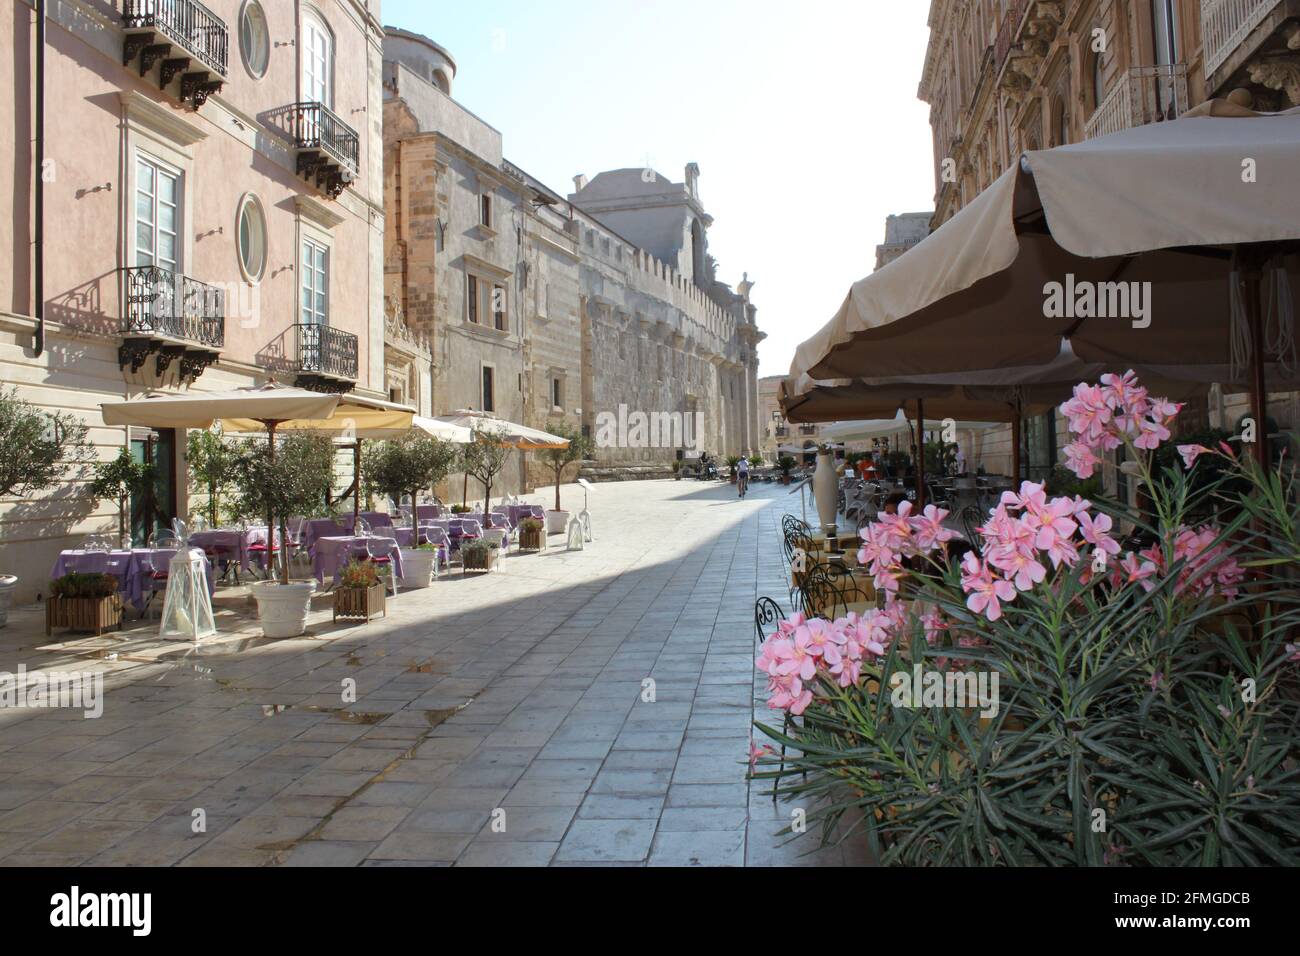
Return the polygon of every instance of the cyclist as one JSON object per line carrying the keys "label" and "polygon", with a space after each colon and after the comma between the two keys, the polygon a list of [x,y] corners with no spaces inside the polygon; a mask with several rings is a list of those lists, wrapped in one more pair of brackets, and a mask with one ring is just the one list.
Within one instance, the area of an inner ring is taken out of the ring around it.
{"label": "cyclist", "polygon": [[737,464],[737,484],[739,497],[743,499],[746,495],[749,476],[749,461],[742,456]]}

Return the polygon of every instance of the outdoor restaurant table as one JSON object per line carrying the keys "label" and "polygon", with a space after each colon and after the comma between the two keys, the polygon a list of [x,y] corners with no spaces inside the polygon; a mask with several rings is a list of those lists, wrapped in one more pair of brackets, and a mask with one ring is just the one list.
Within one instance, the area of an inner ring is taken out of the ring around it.
{"label": "outdoor restaurant table", "polygon": [[265,526],[243,529],[213,529],[191,532],[189,539],[190,545],[204,550],[211,560],[214,551],[225,551],[237,559],[241,570],[246,573],[250,571],[250,560],[255,554],[260,567],[262,563],[261,553],[250,551],[251,546],[266,543],[267,534]]}
{"label": "outdoor restaurant table", "polygon": [[[134,549],[130,551],[120,550],[110,552],[75,550],[62,551],[56,559],[51,572],[51,579],[57,579],[68,573],[109,573],[118,579],[119,590],[137,610],[143,610],[146,602],[146,579],[154,568],[166,568],[178,549],[164,549]],[[206,560],[206,572],[209,595],[214,594],[214,579],[210,560]]]}
{"label": "outdoor restaurant table", "polygon": [[367,541],[377,546],[376,551],[383,550],[385,556],[391,559],[394,574],[398,579],[404,576],[398,541],[394,537],[380,536],[365,537],[343,536],[339,537],[324,537],[316,539],[313,557],[313,571],[318,583],[323,584],[326,576],[336,581],[343,568],[352,557],[367,555]]}
{"label": "outdoor restaurant table", "polygon": [[829,539],[829,548],[827,536],[822,532],[816,530],[810,536],[813,551],[843,551],[851,548],[856,549],[861,547],[861,538],[855,533],[842,534]]}
{"label": "outdoor restaurant table", "polygon": [[341,523],[332,519],[326,518],[324,519],[312,519],[304,522],[301,529],[300,547],[311,552],[319,538],[344,536],[348,533]]}

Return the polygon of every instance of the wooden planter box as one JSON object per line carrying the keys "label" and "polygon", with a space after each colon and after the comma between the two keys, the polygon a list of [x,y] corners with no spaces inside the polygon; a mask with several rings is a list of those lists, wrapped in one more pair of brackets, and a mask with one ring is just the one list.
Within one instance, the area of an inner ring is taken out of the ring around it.
{"label": "wooden planter box", "polygon": [[70,598],[51,595],[46,602],[46,634],[50,635],[54,627],[62,627],[81,632],[92,632],[99,637],[104,631],[114,629],[121,630],[123,620],[123,605],[119,593],[99,598],[86,597]]}
{"label": "wooden planter box", "polygon": [[544,528],[540,528],[532,531],[521,528],[519,532],[519,546],[520,550],[531,551],[539,551],[544,549],[546,545],[546,536]]}
{"label": "wooden planter box", "polygon": [[334,592],[334,600],[333,617],[335,621],[340,619],[369,621],[375,616],[382,615],[386,617],[386,585],[381,582],[368,588],[354,587],[339,587]]}
{"label": "wooden planter box", "polygon": [[482,558],[475,558],[462,552],[463,571],[489,571],[493,570],[498,559],[500,549],[488,549]]}

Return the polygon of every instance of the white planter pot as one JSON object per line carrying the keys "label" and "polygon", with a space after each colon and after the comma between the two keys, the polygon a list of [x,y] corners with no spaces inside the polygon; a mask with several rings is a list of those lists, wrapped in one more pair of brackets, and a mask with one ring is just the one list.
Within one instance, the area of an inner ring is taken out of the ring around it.
{"label": "white planter pot", "polygon": [[833,453],[823,452],[818,454],[817,465],[812,484],[818,515],[823,531],[832,535],[836,529],[838,483]]}
{"label": "white planter pot", "polygon": [[548,534],[555,534],[564,533],[567,529],[570,519],[570,512],[566,511],[556,511],[548,510],[545,512],[546,518],[546,530]]}
{"label": "white planter pot", "polygon": [[437,551],[402,548],[400,552],[403,568],[403,575],[399,582],[402,587],[410,589],[425,589],[431,586]]}
{"label": "white planter pot", "polygon": [[257,601],[259,614],[267,638],[286,638],[300,636],[305,632],[311,597],[315,587],[313,583],[294,583],[283,585],[273,582],[262,582],[253,586],[252,590]]}
{"label": "white planter pot", "polygon": [[4,627],[7,623],[7,617],[11,605],[13,593],[18,579],[15,575],[2,574],[0,578],[0,627]]}

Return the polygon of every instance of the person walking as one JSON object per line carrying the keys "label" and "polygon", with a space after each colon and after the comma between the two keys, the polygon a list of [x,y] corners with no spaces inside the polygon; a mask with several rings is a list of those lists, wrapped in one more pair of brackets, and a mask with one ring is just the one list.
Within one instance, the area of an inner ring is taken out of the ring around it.
{"label": "person walking", "polygon": [[746,495],[749,477],[749,463],[747,458],[741,457],[737,464],[737,485],[739,498],[743,499]]}

